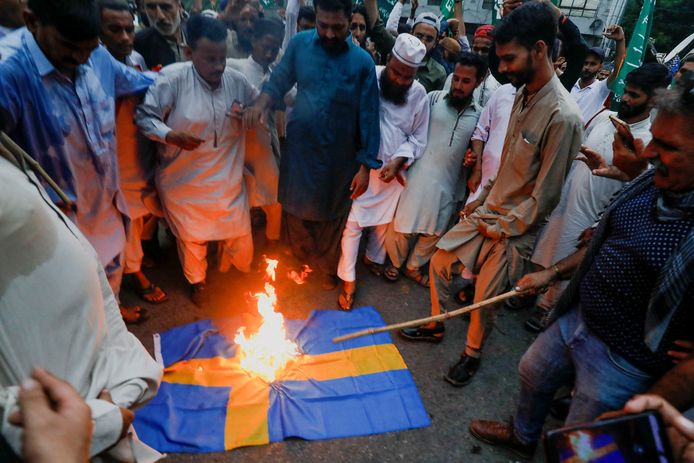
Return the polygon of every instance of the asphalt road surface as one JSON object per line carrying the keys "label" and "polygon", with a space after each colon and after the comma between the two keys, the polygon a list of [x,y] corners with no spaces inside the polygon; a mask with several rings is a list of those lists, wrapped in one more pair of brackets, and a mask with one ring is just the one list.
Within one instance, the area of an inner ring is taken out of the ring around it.
{"label": "asphalt road surface", "polygon": [[[243,448],[224,453],[192,454],[170,454],[166,462],[223,462],[236,461],[281,462],[454,462],[506,462],[515,460],[510,452],[482,444],[470,436],[467,429],[471,419],[506,419],[513,413],[518,391],[518,361],[534,337],[521,326],[529,314],[527,310],[516,312],[503,309],[499,313],[497,325],[486,346],[481,367],[475,378],[468,386],[458,389],[443,381],[442,376],[449,366],[456,361],[463,347],[468,322],[460,318],[448,321],[445,339],[441,344],[414,343],[403,340],[393,332],[393,339],[410,369],[432,423],[430,427],[412,430],[361,437],[314,441],[295,439],[263,446]],[[211,306],[204,311],[190,303],[189,288],[182,274],[174,245],[164,239],[156,268],[145,270],[151,279],[169,293],[169,300],[160,306],[143,303],[126,288],[122,295],[124,303],[139,303],[148,310],[148,318],[143,324],[129,328],[152,353],[152,334],[194,321],[256,312],[248,294],[262,286],[262,274],[258,272],[245,275],[233,270],[224,275],[214,271],[214,259],[210,263],[208,282],[213,296]],[[360,263],[357,267],[358,293],[354,307],[374,306],[389,324],[429,315],[428,290],[405,278],[394,284],[372,274]],[[306,318],[313,309],[335,310],[338,290],[326,291],[313,279],[300,286],[281,277],[289,267],[301,267],[292,257],[279,254],[280,266],[277,288],[280,309],[287,318]],[[534,461],[543,461],[542,449],[538,448]]]}

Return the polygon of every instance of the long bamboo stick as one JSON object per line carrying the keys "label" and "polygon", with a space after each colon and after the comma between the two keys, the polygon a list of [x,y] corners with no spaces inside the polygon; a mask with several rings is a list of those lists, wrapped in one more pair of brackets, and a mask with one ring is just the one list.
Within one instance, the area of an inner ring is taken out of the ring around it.
{"label": "long bamboo stick", "polygon": [[437,315],[375,328],[369,328],[349,334],[333,338],[332,342],[336,344],[341,342],[359,337],[377,333],[420,326],[432,322],[445,320],[486,307],[511,298],[525,294],[525,292],[521,292],[512,290],[479,302],[463,308]]}
{"label": "long bamboo stick", "polygon": [[65,208],[70,208],[72,203],[67,196],[57,184],[40,165],[40,164],[27,153],[18,145],[4,132],[0,131],[0,141],[5,149],[17,158],[17,163],[20,158],[27,162],[34,171],[48,183],[51,188],[56,192],[59,197],[65,204]]}

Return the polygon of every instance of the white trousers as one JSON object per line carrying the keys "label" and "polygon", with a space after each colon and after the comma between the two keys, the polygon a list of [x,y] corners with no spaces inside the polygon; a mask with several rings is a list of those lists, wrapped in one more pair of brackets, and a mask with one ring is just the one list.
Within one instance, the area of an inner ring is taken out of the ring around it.
{"label": "white trousers", "polygon": [[[251,233],[234,238],[220,241],[217,244],[218,268],[220,272],[227,272],[233,264],[241,272],[249,272],[253,256],[253,242]],[[177,238],[177,244],[179,256],[183,269],[184,274],[189,283],[194,284],[202,282],[206,280],[207,265],[207,242],[201,242],[183,241]]]}
{"label": "white trousers", "polygon": [[[341,241],[341,256],[338,265],[337,275],[341,280],[351,282],[356,281],[356,272],[355,270],[363,228],[356,221],[347,221]],[[378,264],[384,264],[386,255],[385,240],[388,224],[381,224],[371,228],[366,247],[366,257],[371,261]]]}

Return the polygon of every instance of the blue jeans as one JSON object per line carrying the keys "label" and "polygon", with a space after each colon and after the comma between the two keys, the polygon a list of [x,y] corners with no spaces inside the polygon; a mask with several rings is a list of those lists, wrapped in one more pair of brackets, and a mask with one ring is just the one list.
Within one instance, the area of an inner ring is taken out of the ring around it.
{"label": "blue jeans", "polygon": [[514,420],[514,430],[517,438],[523,443],[534,444],[539,440],[545,418],[549,411],[554,394],[562,386],[574,382],[574,393],[566,425],[591,421],[604,412],[619,409],[635,394],[645,392],[656,379],[636,368],[615,352],[589,331],[583,319],[580,308],[576,307],[561,317],[540,334],[521,359],[519,367],[521,386],[518,408]]}

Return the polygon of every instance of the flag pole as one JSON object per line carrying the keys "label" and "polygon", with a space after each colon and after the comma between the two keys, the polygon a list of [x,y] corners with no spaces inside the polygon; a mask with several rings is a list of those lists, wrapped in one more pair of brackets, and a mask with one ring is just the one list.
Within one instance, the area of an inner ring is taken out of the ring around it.
{"label": "flag pole", "polygon": [[512,290],[507,292],[459,309],[437,315],[399,323],[373,328],[366,329],[349,334],[336,337],[331,340],[336,344],[348,340],[372,334],[395,330],[420,326],[428,323],[445,320],[477,310],[488,307],[511,298],[527,294],[527,292]]}

